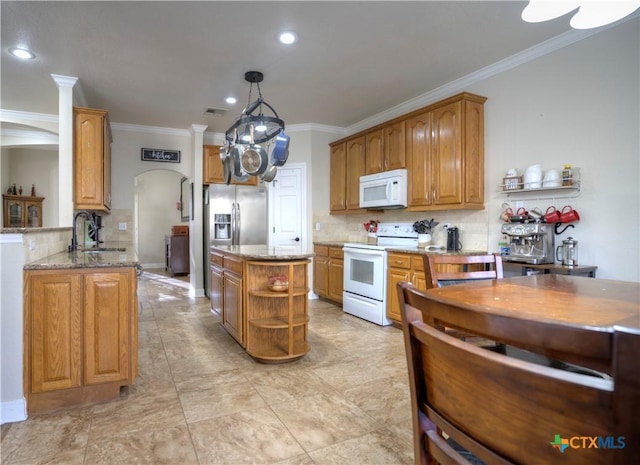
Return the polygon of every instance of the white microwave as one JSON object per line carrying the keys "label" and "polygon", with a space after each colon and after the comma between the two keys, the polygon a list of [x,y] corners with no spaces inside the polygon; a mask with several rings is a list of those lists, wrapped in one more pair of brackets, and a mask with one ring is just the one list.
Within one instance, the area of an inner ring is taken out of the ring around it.
{"label": "white microwave", "polygon": [[359,207],[371,209],[378,208],[382,209],[401,208],[407,207],[407,169],[398,169],[396,170],[388,171],[360,177],[359,194]]}

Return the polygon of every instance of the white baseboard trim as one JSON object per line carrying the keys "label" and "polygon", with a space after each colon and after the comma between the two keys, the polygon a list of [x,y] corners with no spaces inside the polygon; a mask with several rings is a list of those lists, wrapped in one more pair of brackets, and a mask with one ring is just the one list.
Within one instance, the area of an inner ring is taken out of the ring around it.
{"label": "white baseboard trim", "polygon": [[204,290],[204,288],[195,289],[195,290],[192,288],[190,288],[189,295],[191,297],[206,297]]}
{"label": "white baseboard trim", "polygon": [[159,263],[143,263],[141,266],[145,269],[164,269],[165,267],[165,263]]}
{"label": "white baseboard trim", "polygon": [[4,402],[0,403],[0,424],[10,423],[23,421],[27,419],[26,403],[26,399],[22,398],[23,399],[12,401]]}

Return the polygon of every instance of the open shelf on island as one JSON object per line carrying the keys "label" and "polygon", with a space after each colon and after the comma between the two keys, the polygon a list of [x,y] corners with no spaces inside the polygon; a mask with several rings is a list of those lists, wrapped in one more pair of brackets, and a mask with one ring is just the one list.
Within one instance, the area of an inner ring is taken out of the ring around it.
{"label": "open shelf on island", "polygon": [[[256,260],[247,261],[246,288],[247,301],[246,306],[247,315],[246,342],[246,351],[252,358],[265,363],[277,363],[295,360],[305,355],[310,349],[307,340],[309,319],[308,310],[308,268],[309,259],[299,260],[260,261]],[[274,291],[269,288],[269,279],[276,276],[288,280],[289,286],[286,291]]]}

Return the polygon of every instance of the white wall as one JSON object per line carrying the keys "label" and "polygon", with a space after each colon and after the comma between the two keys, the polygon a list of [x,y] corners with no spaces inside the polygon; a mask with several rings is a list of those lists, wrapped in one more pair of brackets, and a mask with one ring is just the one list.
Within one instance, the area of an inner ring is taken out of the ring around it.
{"label": "white wall", "polygon": [[[171,130],[161,131],[148,131],[143,128],[139,131],[123,129],[122,125],[112,124],[113,141],[112,146],[112,209],[127,209],[133,211],[134,205],[135,177],[144,172],[152,170],[167,169],[178,172],[185,176],[189,177],[192,163],[191,142],[191,137],[188,131]],[[141,161],[141,148],[154,148],[181,151],[181,163],[170,163]],[[166,186],[167,190],[174,187]]]}
{"label": "white wall", "polygon": [[552,204],[558,207],[570,204],[580,212],[581,219],[574,227],[555,239],[557,244],[570,235],[579,241],[579,264],[598,265],[597,277],[633,281],[640,281],[640,193],[638,179],[640,171],[639,68],[640,20],[636,19],[595,35],[472,86],[468,90],[488,97],[485,107],[486,203],[488,217],[490,250],[497,251],[500,223],[498,219],[502,203],[507,200],[498,187],[508,167],[516,167],[522,170],[535,163],[542,163],[543,169],[560,168],[567,162],[581,168],[582,190],[576,199],[561,198],[526,201],[525,207],[539,206],[543,209]]}
{"label": "white wall", "polygon": [[22,235],[15,234],[0,235],[0,261],[4,264],[0,269],[0,338],[2,345],[0,353],[2,369],[0,373],[0,423],[20,421],[26,419],[26,405],[23,393],[23,368],[22,347],[23,343],[22,300],[22,268],[25,264]]}
{"label": "white wall", "polygon": [[[579,264],[598,266],[598,278],[640,281],[640,118],[640,62],[640,19],[636,18],[521,65],[465,87],[466,91],[486,96],[485,113],[485,210],[478,212],[438,212],[419,214],[391,210],[379,216],[381,221],[413,221],[421,216],[460,225],[464,247],[497,252],[501,223],[499,219],[502,203],[508,200],[499,187],[507,169],[513,167],[523,170],[535,163],[542,163],[543,169],[560,168],[567,162],[581,169],[582,191],[577,198],[528,199],[525,208],[571,205],[579,211],[581,219],[575,226],[556,238],[557,245],[570,235],[579,242]],[[328,215],[328,205],[313,197],[315,221],[321,222],[322,230],[313,234],[317,240],[365,240],[361,223],[369,218],[365,215]],[[442,230],[434,234],[434,243],[443,243]],[[315,163],[312,178],[318,179]],[[328,149],[324,169],[328,172]],[[449,95],[461,91],[455,88]]]}
{"label": "white wall", "polygon": [[154,170],[140,174],[135,179],[135,189],[137,200],[138,258],[143,267],[165,267],[165,236],[170,234],[172,225],[181,225],[181,212],[175,208],[180,199],[180,181],[183,175],[174,171],[164,170]]}
{"label": "white wall", "polygon": [[2,192],[6,193],[6,188],[15,184],[23,188],[23,195],[31,195],[31,185],[35,184],[37,197],[45,197],[43,204],[43,227],[58,227],[58,154],[57,150],[48,150],[36,148],[13,148],[6,150],[9,160],[9,168],[7,176],[7,185],[2,184]]}

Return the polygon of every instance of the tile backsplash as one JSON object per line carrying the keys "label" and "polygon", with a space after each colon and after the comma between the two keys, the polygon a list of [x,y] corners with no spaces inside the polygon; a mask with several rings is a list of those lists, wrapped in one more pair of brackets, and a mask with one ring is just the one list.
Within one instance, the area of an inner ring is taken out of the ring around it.
{"label": "tile backsplash", "polygon": [[[486,210],[443,211],[427,212],[408,212],[404,210],[386,210],[383,214],[331,215],[328,211],[314,212],[313,217],[314,232],[313,241],[367,242],[367,234],[362,224],[373,219],[382,222],[413,222],[424,219],[434,219],[440,223],[432,232],[432,244],[446,246],[447,235],[442,224],[457,226],[460,230],[460,240],[465,250],[481,250],[492,251],[487,242],[488,234],[488,215]],[[320,230],[315,229],[320,223]]]}
{"label": "tile backsplash", "polygon": [[[101,239],[105,242],[124,242],[133,243],[134,235],[134,214],[132,210],[126,209],[119,210],[111,210],[110,214],[106,214],[102,215],[102,232]],[[119,227],[123,222],[126,226],[126,230],[120,230]]]}

